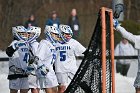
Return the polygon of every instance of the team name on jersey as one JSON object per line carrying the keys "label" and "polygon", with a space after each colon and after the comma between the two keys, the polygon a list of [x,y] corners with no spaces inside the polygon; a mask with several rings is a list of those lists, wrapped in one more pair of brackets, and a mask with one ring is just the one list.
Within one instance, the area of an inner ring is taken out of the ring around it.
{"label": "team name on jersey", "polygon": [[70,50],[72,48],[69,46],[58,46],[60,47],[56,47],[56,51],[59,50]]}
{"label": "team name on jersey", "polygon": [[24,52],[28,52],[28,48],[21,48],[21,51]]}
{"label": "team name on jersey", "polygon": [[54,52],[55,49],[50,49],[52,53],[53,52]]}

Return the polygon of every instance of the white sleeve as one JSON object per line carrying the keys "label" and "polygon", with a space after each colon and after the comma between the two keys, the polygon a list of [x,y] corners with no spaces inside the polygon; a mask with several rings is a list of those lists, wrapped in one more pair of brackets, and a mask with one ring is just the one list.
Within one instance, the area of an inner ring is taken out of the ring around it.
{"label": "white sleeve", "polygon": [[73,43],[74,45],[73,44],[74,50],[74,52],[76,56],[82,56],[85,55],[81,53],[85,52],[86,48],[77,41],[75,39]]}
{"label": "white sleeve", "polygon": [[123,27],[119,26],[115,29],[118,31],[122,34],[123,37],[127,39],[133,43],[134,43],[136,49],[140,49],[140,35],[134,35],[131,33],[126,31]]}
{"label": "white sleeve", "polygon": [[15,40],[13,41],[11,41],[13,42],[9,45],[12,46],[15,51],[16,47],[16,43],[19,41]]}
{"label": "white sleeve", "polygon": [[115,49],[115,53],[114,54],[115,56],[119,56],[119,44],[118,44]]}
{"label": "white sleeve", "polygon": [[45,60],[47,51],[48,50],[46,46],[47,45],[42,42],[40,42],[40,43],[37,50],[36,55],[37,56],[40,58],[38,59]]}
{"label": "white sleeve", "polygon": [[34,55],[36,54],[39,44],[38,42],[35,42],[31,44],[31,49]]}

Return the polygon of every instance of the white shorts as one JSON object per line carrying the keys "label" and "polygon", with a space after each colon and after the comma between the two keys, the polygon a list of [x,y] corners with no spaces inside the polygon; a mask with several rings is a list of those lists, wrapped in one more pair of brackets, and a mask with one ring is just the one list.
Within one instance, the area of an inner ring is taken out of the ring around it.
{"label": "white shorts", "polygon": [[47,76],[46,77],[42,77],[38,78],[39,80],[40,87],[41,89],[46,88],[52,88],[58,86],[58,83],[57,78],[54,72],[48,72]]}
{"label": "white shorts", "polygon": [[39,85],[39,81],[36,76],[30,75],[28,76],[29,88],[40,88]]}
{"label": "white shorts", "polygon": [[66,85],[66,86],[70,83],[74,76],[74,74],[70,73],[65,73],[57,72],[56,74],[59,85]]}
{"label": "white shorts", "polygon": [[29,89],[28,77],[27,79],[27,77],[25,78],[20,78],[13,80],[9,80],[9,88],[12,89],[20,90],[21,89]]}

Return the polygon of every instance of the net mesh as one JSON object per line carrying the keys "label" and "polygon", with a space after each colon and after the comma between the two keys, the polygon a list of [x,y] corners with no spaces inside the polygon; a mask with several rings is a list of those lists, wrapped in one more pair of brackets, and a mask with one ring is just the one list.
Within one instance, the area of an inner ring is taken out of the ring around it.
{"label": "net mesh", "polygon": [[[101,38],[102,34],[101,17],[100,11],[99,13],[95,28],[92,36],[87,50],[86,49],[85,55],[82,61],[80,66],[73,79],[66,90],[65,93],[102,93],[102,60],[102,42]],[[106,22],[106,53],[107,57],[106,64],[106,77],[103,78],[106,78],[106,93],[111,93],[111,74],[111,68],[110,45],[110,20],[108,12],[105,12]]]}

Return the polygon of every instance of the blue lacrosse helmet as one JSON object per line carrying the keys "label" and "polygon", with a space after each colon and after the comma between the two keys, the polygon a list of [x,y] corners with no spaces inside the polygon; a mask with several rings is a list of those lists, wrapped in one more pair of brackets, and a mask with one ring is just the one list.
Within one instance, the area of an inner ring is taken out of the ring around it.
{"label": "blue lacrosse helmet", "polygon": [[59,25],[59,31],[60,29],[62,39],[66,42],[67,42],[72,38],[73,34],[71,27],[67,25],[61,25],[63,24]]}
{"label": "blue lacrosse helmet", "polygon": [[41,28],[39,27],[31,26],[27,29],[28,37],[28,42],[30,42],[37,39],[40,35],[41,31]]}
{"label": "blue lacrosse helmet", "polygon": [[32,26],[27,29],[23,26],[15,26],[17,27],[12,27],[12,31],[14,38],[18,39],[16,40],[21,40],[28,41],[28,42],[32,41],[36,39],[40,36],[41,30],[41,28],[40,27],[36,27]]}
{"label": "blue lacrosse helmet", "polygon": [[16,27],[12,27],[12,33],[15,39],[16,38],[18,40],[22,40],[26,41],[28,38],[27,33],[26,35],[27,29],[23,26],[14,26]]}
{"label": "blue lacrosse helmet", "polygon": [[44,32],[47,39],[49,39],[52,43],[56,43],[58,39],[59,35],[59,30],[54,26],[50,26],[46,25]]}

